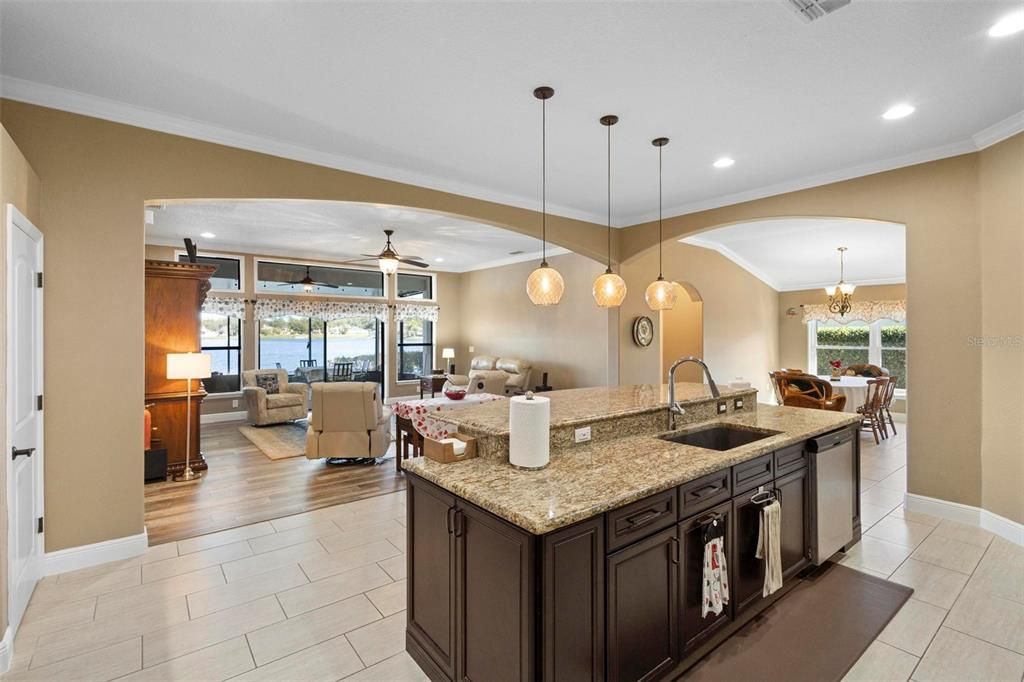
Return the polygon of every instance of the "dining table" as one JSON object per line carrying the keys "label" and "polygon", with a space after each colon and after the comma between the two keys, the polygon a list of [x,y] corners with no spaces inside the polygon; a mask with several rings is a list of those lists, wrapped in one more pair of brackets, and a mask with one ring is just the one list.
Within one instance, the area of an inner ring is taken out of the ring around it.
{"label": "dining table", "polygon": [[868,392],[868,380],[872,377],[852,376],[843,375],[838,380],[834,380],[828,375],[820,375],[818,377],[831,383],[833,395],[846,395],[846,402],[843,412],[855,413],[857,409],[865,404]]}
{"label": "dining table", "polygon": [[449,437],[456,428],[437,418],[440,413],[467,408],[489,402],[500,400],[507,400],[505,396],[486,393],[465,394],[461,399],[453,400],[445,396],[422,399],[400,400],[392,403],[391,408],[396,420],[397,441],[396,446],[396,465],[401,472],[401,462],[412,450],[412,456],[421,456],[424,437],[439,440]]}

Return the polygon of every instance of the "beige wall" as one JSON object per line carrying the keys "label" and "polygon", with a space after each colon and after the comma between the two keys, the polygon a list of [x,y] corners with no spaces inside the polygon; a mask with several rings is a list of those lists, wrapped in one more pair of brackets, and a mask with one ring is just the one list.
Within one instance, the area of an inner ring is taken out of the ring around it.
{"label": "beige wall", "polygon": [[[293,161],[16,102],[3,101],[2,122],[48,189],[40,205],[40,222],[46,226],[48,281],[45,311],[47,380],[47,551],[137,534],[144,528],[140,415],[143,405],[143,307],[144,201],[183,198],[288,198],[359,201],[403,205],[459,215],[539,237],[541,217],[536,212]],[[549,240],[576,252],[599,256],[607,246],[600,226],[553,216],[548,222]]]}
{"label": "beige wall", "polygon": [[[982,350],[967,343],[982,331],[982,261],[1004,263],[1006,268],[1019,267],[1020,256],[995,244],[1004,240],[982,240],[978,201],[980,154],[974,153],[665,220],[664,228],[669,240],[729,223],[773,217],[834,216],[883,220],[907,225],[907,290],[909,341],[908,384],[914,388],[909,416],[908,484],[909,492],[974,506],[982,506]],[[657,224],[649,223],[626,228],[620,236],[621,255],[629,264],[657,241]],[[994,162],[1007,154],[1012,167],[1014,152],[1021,143],[1021,135],[986,150],[996,168],[1006,166]],[[1008,468],[1005,486],[1020,491],[1024,482]],[[958,372],[936,371],[955,361]]]}
{"label": "beige wall", "polygon": [[982,418],[981,441],[982,503],[985,508],[1001,516],[1024,523],[1024,134],[980,152],[980,177],[979,188],[981,235],[981,335],[986,342],[967,351],[982,355]]}
{"label": "beige wall", "polygon": [[[12,204],[40,230],[45,231],[39,219],[40,180],[6,130],[0,125],[0,211],[6,232],[7,204]],[[7,627],[7,530],[6,466],[0,466],[0,633]],[[6,248],[7,240],[6,233],[0,239],[0,309],[3,313],[3,320],[7,319],[6,303],[7,299],[6,287],[7,277],[6,267],[7,259]],[[0,330],[0,376],[6,377],[7,367],[6,331]],[[0,434],[6,434],[7,423],[6,391],[0,391]]]}
{"label": "beige wall", "polygon": [[[660,320],[659,333],[661,359],[660,376],[667,377],[667,373],[673,363],[680,358],[690,356],[704,358],[703,303],[694,291],[693,298],[688,290],[676,282],[675,286],[677,297],[676,304],[669,310],[660,311],[657,315],[650,315],[653,321],[656,317]],[[677,369],[676,377],[677,381],[704,382],[704,376],[699,366],[687,363]]]}
{"label": "beige wall", "polygon": [[[557,388],[608,385],[609,312],[595,305],[591,292],[593,281],[605,268],[599,263],[576,253],[549,257],[548,263],[560,272],[565,282],[565,292],[559,305],[550,307],[533,306],[526,293],[525,282],[537,263],[532,261],[461,274],[461,343],[457,350],[456,362],[460,373],[467,371],[470,355],[516,356],[532,362],[531,385],[539,385],[543,372],[549,372],[549,384]],[[474,346],[476,352],[469,354],[468,346]]]}
{"label": "beige wall", "polygon": [[[716,382],[724,383],[741,377],[759,390],[758,400],[767,401],[772,394],[767,382],[767,373],[778,364],[778,296],[776,291],[717,252],[671,240],[664,243],[664,275],[666,279],[686,283],[697,291],[703,303],[703,355]],[[619,334],[620,384],[663,382],[661,356],[657,343],[647,348],[636,347],[631,338],[632,321],[639,315],[648,315],[660,327],[658,318],[651,313],[644,299],[645,288],[657,276],[657,249],[649,248],[623,263],[621,273],[627,283],[628,293],[620,314]]]}

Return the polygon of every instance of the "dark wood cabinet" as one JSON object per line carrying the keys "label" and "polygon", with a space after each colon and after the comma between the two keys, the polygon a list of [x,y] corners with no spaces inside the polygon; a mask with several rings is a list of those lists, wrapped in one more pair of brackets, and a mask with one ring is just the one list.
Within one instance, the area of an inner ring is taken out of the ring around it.
{"label": "dark wood cabinet", "polygon": [[780,547],[783,578],[784,582],[797,574],[811,563],[808,556],[809,538],[809,525],[808,520],[810,492],[809,487],[808,469],[805,467],[776,480],[775,486],[781,509],[781,530]]}
{"label": "dark wood cabinet", "polygon": [[543,679],[601,682],[605,679],[605,524],[600,516],[545,535],[543,543],[543,597]]}
{"label": "dark wood cabinet", "polygon": [[456,555],[457,655],[456,678],[460,680],[529,682],[535,680],[534,633],[535,627],[534,536],[473,505],[459,503],[455,511],[454,532],[456,539]]}
{"label": "dark wood cabinet", "polygon": [[679,523],[679,535],[682,545],[681,582],[681,627],[683,656],[702,644],[732,620],[732,607],[728,604],[720,615],[710,614],[706,617],[702,617],[704,545],[703,529],[710,518],[718,518],[720,523],[724,525],[727,569],[731,566],[730,549],[733,545],[731,525],[732,503],[727,501],[701,514]]}
{"label": "dark wood cabinet", "polygon": [[732,569],[731,595],[736,615],[755,605],[761,600],[765,573],[763,560],[756,557],[760,515],[763,504],[752,501],[758,491],[752,490],[733,498],[733,508],[732,551],[730,557]]}
{"label": "dark wood cabinet", "polygon": [[681,552],[677,528],[673,526],[610,555],[607,560],[607,679],[615,681],[653,680],[672,669],[679,660],[680,642],[678,633],[679,611],[679,567]]}
{"label": "dark wood cabinet", "polygon": [[[455,600],[456,586],[456,565],[454,528],[456,505],[455,496],[415,476],[409,476],[407,491],[408,576],[407,581],[407,640],[413,640],[418,647],[407,647],[427,673],[440,672],[446,679],[453,679],[455,672],[456,642]],[[424,661],[420,653],[428,658]]]}

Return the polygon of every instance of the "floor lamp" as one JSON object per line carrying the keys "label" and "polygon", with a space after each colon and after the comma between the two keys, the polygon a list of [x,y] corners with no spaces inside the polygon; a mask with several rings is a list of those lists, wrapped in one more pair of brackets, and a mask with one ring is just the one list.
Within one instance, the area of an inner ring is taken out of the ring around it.
{"label": "floor lamp", "polygon": [[191,434],[191,389],[193,380],[211,377],[211,355],[203,353],[191,352],[187,353],[171,353],[167,355],[167,380],[182,379],[187,381],[186,457],[185,468],[181,473],[173,476],[173,481],[190,481],[200,478],[202,474],[195,473],[190,466]]}

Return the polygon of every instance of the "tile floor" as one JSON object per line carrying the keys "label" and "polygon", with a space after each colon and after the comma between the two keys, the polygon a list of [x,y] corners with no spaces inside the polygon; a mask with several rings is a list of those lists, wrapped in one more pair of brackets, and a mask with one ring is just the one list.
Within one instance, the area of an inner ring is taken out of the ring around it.
{"label": "tile floor", "polygon": [[[426,679],[404,650],[406,556],[404,493],[394,493],[153,547],[143,557],[43,579],[35,592],[16,642],[12,670],[2,680],[419,680]],[[905,424],[898,435],[876,447],[869,437],[862,441],[862,503],[865,517],[863,541],[841,560],[844,565],[914,587],[915,593],[848,674],[846,680],[1004,680],[1019,682],[1024,678],[1024,549],[976,528],[904,511],[902,504],[906,483]]]}

